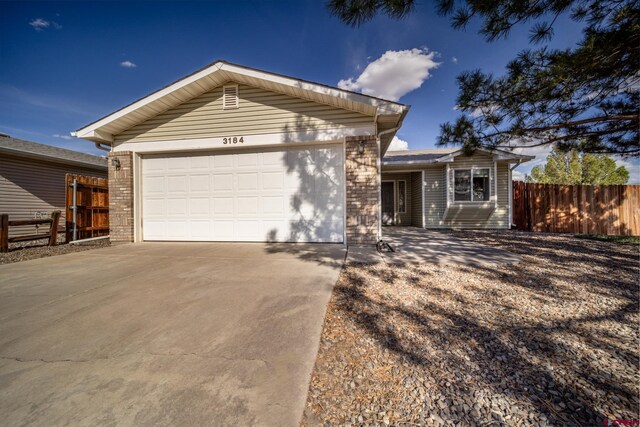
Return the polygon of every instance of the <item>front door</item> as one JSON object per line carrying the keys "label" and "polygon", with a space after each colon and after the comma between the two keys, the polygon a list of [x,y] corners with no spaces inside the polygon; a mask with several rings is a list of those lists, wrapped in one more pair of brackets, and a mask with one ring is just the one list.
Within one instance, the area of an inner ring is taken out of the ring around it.
{"label": "front door", "polygon": [[382,182],[381,191],[382,220],[382,225],[394,225],[394,215],[395,211],[394,200],[394,182]]}

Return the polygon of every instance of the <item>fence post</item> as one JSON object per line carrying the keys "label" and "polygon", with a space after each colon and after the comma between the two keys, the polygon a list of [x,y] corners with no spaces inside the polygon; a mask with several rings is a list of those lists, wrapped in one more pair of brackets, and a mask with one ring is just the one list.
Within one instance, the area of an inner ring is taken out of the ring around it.
{"label": "fence post", "polygon": [[0,214],[0,252],[8,252],[8,214]]}
{"label": "fence post", "polygon": [[55,246],[57,243],[58,226],[60,217],[61,215],[61,211],[57,210],[52,212],[51,218],[50,237],[49,242],[49,246]]}

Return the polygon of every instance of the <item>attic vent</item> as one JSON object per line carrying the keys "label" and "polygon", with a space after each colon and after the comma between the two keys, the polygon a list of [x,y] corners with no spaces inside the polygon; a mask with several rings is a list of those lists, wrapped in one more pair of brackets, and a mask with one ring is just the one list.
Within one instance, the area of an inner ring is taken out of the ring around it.
{"label": "attic vent", "polygon": [[238,109],[238,85],[224,85],[223,88],[223,109]]}

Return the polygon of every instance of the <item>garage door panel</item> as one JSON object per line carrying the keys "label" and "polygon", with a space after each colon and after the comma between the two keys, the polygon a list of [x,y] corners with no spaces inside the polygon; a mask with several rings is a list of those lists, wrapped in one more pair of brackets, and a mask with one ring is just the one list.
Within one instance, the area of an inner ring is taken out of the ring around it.
{"label": "garage door panel", "polygon": [[214,215],[232,215],[234,211],[234,199],[230,197],[214,197],[213,200],[214,211]]}
{"label": "garage door panel", "polygon": [[233,183],[234,181],[234,177],[232,173],[227,173],[223,174],[213,174],[213,188],[214,192],[227,191],[233,192],[234,187]]}
{"label": "garage door panel", "polygon": [[208,194],[210,191],[210,174],[201,174],[195,175],[191,174],[189,178],[189,191],[192,193],[204,193]]}
{"label": "garage door panel", "polygon": [[343,176],[342,145],[329,147],[293,148],[277,151],[272,150],[226,154],[189,155],[164,157],[157,155],[145,157],[142,162],[143,212],[143,239],[149,240],[260,241],[341,242],[343,238]]}
{"label": "garage door panel", "polygon": [[284,189],[284,172],[280,171],[266,171],[261,173],[262,190],[273,190],[280,191]]}
{"label": "garage door panel", "polygon": [[211,213],[210,208],[210,200],[208,197],[204,198],[197,198],[191,197],[189,200],[189,216],[201,216],[203,215],[210,216]]}
{"label": "garage door panel", "polygon": [[248,215],[255,217],[259,214],[258,207],[258,196],[253,196],[251,197],[237,197],[237,213],[239,216]]}
{"label": "garage door panel", "polygon": [[166,180],[167,184],[167,192],[172,193],[187,193],[187,177],[183,175],[169,175]]}
{"label": "garage door panel", "polygon": [[187,236],[187,221],[184,219],[180,220],[167,220],[167,238],[173,240],[180,239],[184,239],[185,236]]}
{"label": "garage door panel", "polygon": [[194,156],[189,159],[189,166],[191,170],[195,170],[200,169],[207,171],[210,169],[210,157],[208,156],[200,155],[198,156]]}
{"label": "garage door panel", "polygon": [[210,220],[204,220],[200,221],[196,220],[189,220],[189,235],[191,239],[201,241],[205,241],[210,239],[211,233],[211,229],[212,225]]}
{"label": "garage door panel", "polygon": [[186,216],[187,212],[187,198],[168,198],[166,202],[167,215],[168,217],[175,216]]}
{"label": "garage door panel", "polygon": [[213,235],[214,241],[230,241],[234,240],[235,232],[235,225],[233,220],[226,220],[228,221],[220,220],[214,220],[212,226],[213,224]]}
{"label": "garage door panel", "polygon": [[143,201],[143,211],[148,213],[146,217],[152,218],[157,217],[164,218],[166,215],[166,211],[165,207],[166,201],[164,198],[158,199],[145,198]]}
{"label": "garage door panel", "polygon": [[241,191],[245,190],[249,190],[258,191],[258,172],[254,172],[252,173],[237,173],[236,178],[237,176],[237,190]]}
{"label": "garage door panel", "polygon": [[169,157],[167,163],[167,170],[170,171],[179,170],[183,170],[188,169],[189,165],[189,162],[190,158],[184,157]]}

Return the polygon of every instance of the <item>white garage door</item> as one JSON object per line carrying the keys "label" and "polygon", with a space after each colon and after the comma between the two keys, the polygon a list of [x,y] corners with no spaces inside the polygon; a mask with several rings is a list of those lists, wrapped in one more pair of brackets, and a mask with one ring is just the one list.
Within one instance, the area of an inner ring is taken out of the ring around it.
{"label": "white garage door", "polygon": [[309,148],[291,148],[287,150],[194,155],[151,155],[142,158],[142,220],[143,240],[197,241],[234,241],[343,242],[343,152],[340,144]]}

